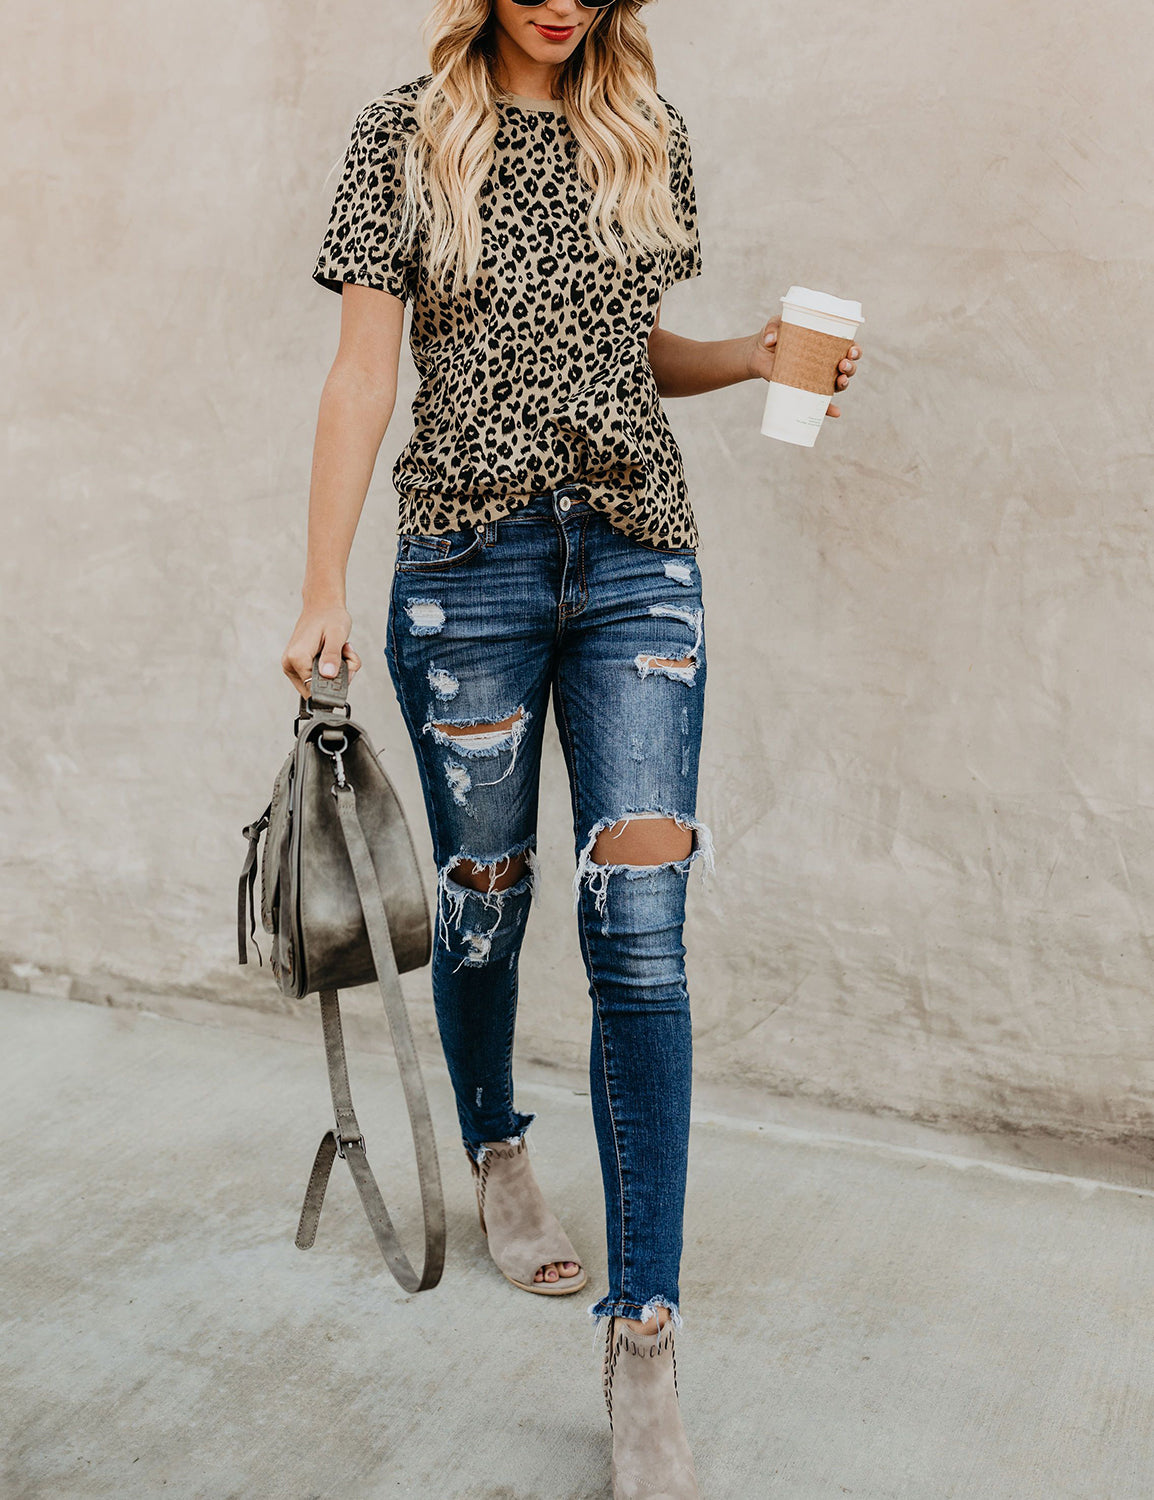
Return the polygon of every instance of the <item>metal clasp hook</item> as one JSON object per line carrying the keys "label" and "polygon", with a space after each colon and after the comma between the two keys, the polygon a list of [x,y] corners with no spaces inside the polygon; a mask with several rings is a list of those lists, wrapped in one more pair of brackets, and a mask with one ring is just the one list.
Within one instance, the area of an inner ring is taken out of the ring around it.
{"label": "metal clasp hook", "polygon": [[334,786],[342,788],[346,786],[346,780],[343,761],[343,753],[348,747],[348,738],[342,731],[340,745],[332,748],[326,744],[322,733],[318,741],[319,749],[334,760]]}

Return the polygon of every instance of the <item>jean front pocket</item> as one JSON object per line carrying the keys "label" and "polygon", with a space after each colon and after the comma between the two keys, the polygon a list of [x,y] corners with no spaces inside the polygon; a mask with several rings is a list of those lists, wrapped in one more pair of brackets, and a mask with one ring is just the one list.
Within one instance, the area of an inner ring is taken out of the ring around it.
{"label": "jean front pocket", "polygon": [[406,533],[398,536],[396,572],[426,572],[458,565],[473,556],[485,541],[485,527],[481,525],[439,535],[429,535]]}
{"label": "jean front pocket", "polygon": [[677,559],[696,559],[697,546],[677,547],[659,544],[637,537],[630,538],[645,551],[662,556]]}

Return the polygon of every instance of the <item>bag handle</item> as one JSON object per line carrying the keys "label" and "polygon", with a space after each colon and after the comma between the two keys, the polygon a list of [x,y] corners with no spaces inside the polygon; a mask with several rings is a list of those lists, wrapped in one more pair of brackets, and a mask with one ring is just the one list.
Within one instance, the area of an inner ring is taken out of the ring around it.
{"label": "bag handle", "polygon": [[[254,892],[258,846],[261,833],[268,827],[271,802],[259,819],[242,830],[243,835],[249,842],[248,854],[239,880],[238,897],[238,960],[241,965],[248,965],[245,934],[246,906],[249,923],[249,933],[261,964],[263,960],[256,939]],[[311,717],[315,710],[349,709],[348,698],[349,678],[346,660],[342,656],[336,676],[331,679],[322,677],[320,671],[321,652],[317,652],[313,660],[309,686],[310,694],[308,698],[301,697],[298,719]]]}
{"label": "bag handle", "polygon": [[326,710],[339,708],[347,704],[349,681],[347,661],[341,656],[336,676],[332,678],[323,677],[320,672],[321,653],[318,651],[313,660],[309,686],[309,697],[301,699],[303,712],[310,712],[315,709]]}
{"label": "bag handle", "polygon": [[418,1276],[401,1245],[367,1158],[364,1140],[353,1108],[336,989],[319,992],[328,1071],[336,1124],[320,1141],[307,1187],[296,1238],[298,1248],[309,1249],[315,1240],[327,1183],[337,1154],[347,1161],[376,1241],[396,1281],[410,1293],[434,1287],[441,1278],[445,1259],[446,1225],[442,1186],[432,1120],[399,979],[382,895],[358,813],[354,788],[347,782],[333,785],[340,822],[359,895],[405,1097],[416,1158],[424,1223],[425,1254],[422,1272]]}

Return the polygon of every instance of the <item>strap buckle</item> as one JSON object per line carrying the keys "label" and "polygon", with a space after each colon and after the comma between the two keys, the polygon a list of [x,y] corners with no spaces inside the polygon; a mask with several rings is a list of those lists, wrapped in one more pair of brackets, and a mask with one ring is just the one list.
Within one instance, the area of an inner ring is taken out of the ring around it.
{"label": "strap buckle", "polygon": [[343,1137],[339,1127],[334,1128],[333,1135],[338,1156],[342,1159],[346,1159],[345,1147],[360,1146],[367,1156],[367,1149],[364,1135],[359,1133],[355,1136]]}

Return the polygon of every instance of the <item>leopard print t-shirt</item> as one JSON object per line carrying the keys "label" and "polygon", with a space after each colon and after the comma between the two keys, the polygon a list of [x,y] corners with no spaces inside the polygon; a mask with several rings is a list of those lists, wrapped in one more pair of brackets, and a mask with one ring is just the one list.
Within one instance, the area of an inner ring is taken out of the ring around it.
{"label": "leopard print t-shirt", "polygon": [[568,481],[621,531],[662,550],[695,549],[699,538],[684,479],[681,454],[662,407],[647,351],[663,289],[702,270],[689,134],[680,113],[660,94],[674,127],[669,143],[671,193],[676,214],[692,235],[691,247],[632,254],[622,270],[595,247],[585,227],[590,194],[576,171],[577,144],[561,104],[499,95],[495,158],[479,199],[484,251],[475,282],[449,299],[422,274],[420,237],[411,252],[400,241],[404,145],[415,124],[411,103],[432,78],[428,74],[389,92],[403,102],[378,98],[365,106],[356,118],[313,278],[339,294],[344,282],[373,286],[411,303],[410,344],[420,383],[413,404],[414,432],[393,467],[401,534],[439,534],[510,514],[536,494]]}

